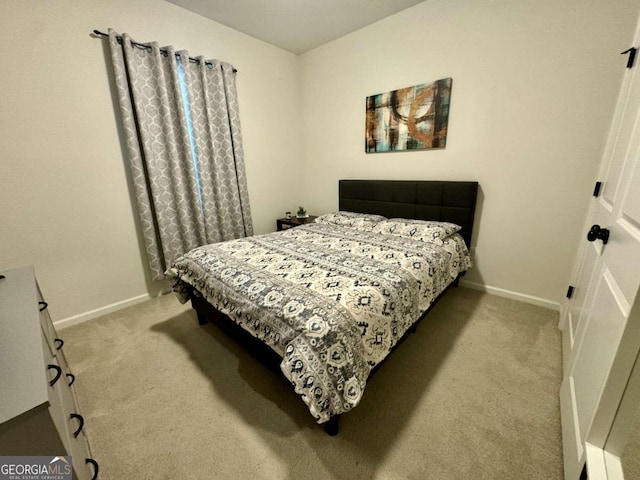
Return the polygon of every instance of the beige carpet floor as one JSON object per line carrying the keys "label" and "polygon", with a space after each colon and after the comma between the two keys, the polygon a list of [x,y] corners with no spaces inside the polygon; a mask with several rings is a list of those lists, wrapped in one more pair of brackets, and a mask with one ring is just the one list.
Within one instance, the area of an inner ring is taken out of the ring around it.
{"label": "beige carpet floor", "polygon": [[633,422],[633,424],[630,437],[621,457],[625,480],[629,480],[640,479],[640,407]]}
{"label": "beige carpet floor", "polygon": [[341,418],[341,433],[331,438],[313,420],[304,404],[277,372],[266,368],[214,325],[198,326],[194,312],[169,295],[61,331],[67,357],[77,378],[77,391],[94,457],[101,463],[101,479],[455,479],[562,479],[562,454],[558,394],[561,377],[561,344],[556,312],[463,288],[450,291],[369,382],[361,405]]}

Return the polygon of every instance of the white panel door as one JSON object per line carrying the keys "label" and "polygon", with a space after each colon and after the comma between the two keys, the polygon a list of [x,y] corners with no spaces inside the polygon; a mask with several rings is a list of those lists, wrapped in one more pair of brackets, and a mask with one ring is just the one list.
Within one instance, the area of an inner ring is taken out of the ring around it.
{"label": "white panel door", "polygon": [[[605,386],[610,379],[613,366],[626,330],[629,315],[640,285],[640,151],[640,79],[638,66],[626,72],[606,150],[600,180],[604,182],[600,195],[592,201],[589,228],[592,232],[588,241],[585,237],[575,279],[575,296],[563,310],[563,352],[564,376],[560,392],[565,472],[566,480],[578,479],[585,461],[585,447],[595,414],[601,404]],[[634,45],[640,44],[637,32]]]}

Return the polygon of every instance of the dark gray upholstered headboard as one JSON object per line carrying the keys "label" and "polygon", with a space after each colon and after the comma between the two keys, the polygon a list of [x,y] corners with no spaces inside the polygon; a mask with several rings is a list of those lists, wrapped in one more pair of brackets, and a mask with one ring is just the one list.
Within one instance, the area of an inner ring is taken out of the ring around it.
{"label": "dark gray upholstered headboard", "polygon": [[343,211],[378,214],[391,218],[395,217],[450,222],[462,226],[460,233],[469,248],[473,229],[478,182],[462,181],[414,181],[392,180],[339,180],[339,209]]}

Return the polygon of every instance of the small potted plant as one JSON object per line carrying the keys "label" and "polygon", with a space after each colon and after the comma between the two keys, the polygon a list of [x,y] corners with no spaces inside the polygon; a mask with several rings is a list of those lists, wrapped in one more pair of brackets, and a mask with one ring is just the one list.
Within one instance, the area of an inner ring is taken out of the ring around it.
{"label": "small potted plant", "polygon": [[308,214],[304,208],[305,207],[299,206],[296,216],[298,217],[296,218],[308,218]]}

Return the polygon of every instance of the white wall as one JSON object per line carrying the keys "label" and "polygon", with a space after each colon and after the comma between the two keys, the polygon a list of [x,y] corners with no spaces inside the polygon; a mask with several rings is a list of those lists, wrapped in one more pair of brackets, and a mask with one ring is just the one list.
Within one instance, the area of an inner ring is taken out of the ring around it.
{"label": "white wall", "polygon": [[93,29],[106,31],[109,26],[140,41],[154,40],[188,50],[193,54],[229,61],[238,69],[238,85],[248,181],[255,229],[258,234],[275,229],[275,218],[296,206],[299,184],[290,180],[302,152],[297,128],[300,115],[298,96],[298,57],[160,0],[3,0],[0,18],[0,56],[3,60],[0,87],[0,269],[33,263],[55,321],[123,302],[144,298],[167,286],[150,282],[145,255],[135,223],[135,207],[128,187],[126,166],[119,136],[117,110],[111,90],[105,50],[106,41],[89,37]]}
{"label": "white wall", "polygon": [[[91,38],[89,31],[111,27],[142,41],[154,40],[212,58],[227,60],[239,69],[238,84],[249,188],[256,233],[271,231],[276,217],[302,203],[314,214],[336,209],[338,178],[478,179],[482,187],[475,240],[478,259],[468,280],[557,302],[564,293],[580,231],[625,61],[618,53],[627,48],[638,10],[634,0],[617,0],[614,9],[609,1],[432,0],[298,57],[161,0],[4,0],[0,20],[2,67],[0,81],[0,269],[33,263],[55,321],[153,295],[166,285],[151,283],[135,217],[105,53],[105,41]],[[454,77],[448,144],[446,150],[364,155],[364,102],[367,95],[447,77]]]}
{"label": "white wall", "polygon": [[[475,267],[466,278],[468,282],[520,295],[549,306],[557,306],[566,291],[576,246],[580,240],[588,204],[626,60],[619,53],[629,47],[638,11],[637,1],[576,0],[456,0],[430,0],[301,56],[301,87],[305,152],[303,175],[313,179],[306,191],[305,202],[312,214],[337,209],[337,183],[342,178],[435,179],[479,180],[481,192],[473,243],[477,246]],[[453,81],[447,148],[443,150],[364,154],[364,109],[366,96],[451,76]]]}

